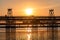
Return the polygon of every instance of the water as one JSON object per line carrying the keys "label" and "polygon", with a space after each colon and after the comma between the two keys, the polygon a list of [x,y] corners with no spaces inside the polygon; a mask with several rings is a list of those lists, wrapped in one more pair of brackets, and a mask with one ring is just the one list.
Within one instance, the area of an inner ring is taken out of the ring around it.
{"label": "water", "polygon": [[[16,40],[52,40],[52,34],[51,30],[49,28],[50,31],[47,31],[47,28],[16,28]],[[6,33],[4,28],[2,29],[0,29],[0,40],[6,40]],[[57,35],[54,36],[56,36],[55,39],[56,40],[60,40],[60,29],[59,31],[60,28],[58,28],[58,33],[56,32]],[[15,39],[13,38],[15,37],[11,37],[12,39],[11,40]],[[14,35],[13,32],[12,34]],[[8,36],[9,36],[9,35],[8,34]],[[12,36],[12,35],[11,34],[11,36]],[[59,39],[57,39],[57,38],[58,38]]]}

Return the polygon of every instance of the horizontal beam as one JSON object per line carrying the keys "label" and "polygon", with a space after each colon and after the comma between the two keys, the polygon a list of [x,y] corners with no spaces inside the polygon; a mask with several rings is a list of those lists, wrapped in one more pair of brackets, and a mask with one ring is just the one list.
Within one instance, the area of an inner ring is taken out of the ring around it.
{"label": "horizontal beam", "polygon": [[[52,26],[37,26],[39,27],[35,26],[29,26],[31,27],[27,26],[20,26],[22,27],[18,26],[9,26],[11,27],[7,26],[8,27],[4,26],[0,26],[0,28],[40,28],[41,27],[46,28],[50,28]],[[54,26],[56,27],[60,27],[60,26]]]}
{"label": "horizontal beam", "polygon": [[[0,25],[43,25],[43,26],[38,26],[41,27],[51,27],[49,26],[44,26],[46,25],[51,24],[55,25],[55,24],[59,26],[57,27],[60,27],[60,23],[53,23],[49,22],[50,21],[54,20],[52,21],[56,22],[54,21],[60,21],[60,16],[52,16],[54,17],[48,16],[9,16],[11,17],[5,16],[0,16],[0,21],[6,21],[6,22],[11,20],[16,21],[26,21],[24,20],[28,21],[32,20],[32,22],[30,23],[10,23],[12,24],[6,23],[0,23]],[[49,23],[47,23],[43,21],[47,21]],[[42,21],[44,22],[39,22]],[[2,27],[3,26],[1,26],[1,27]]]}
{"label": "horizontal beam", "polygon": [[54,18],[60,19],[60,16],[52,16],[54,17],[48,16],[32,16],[34,17],[30,16],[9,16],[11,17],[7,16],[0,16],[0,19],[12,18],[10,19],[14,18],[15,19],[34,19],[32,18],[39,19],[43,19]]}
{"label": "horizontal beam", "polygon": [[[0,25],[42,25],[46,24],[44,25],[52,24],[52,23],[11,23],[12,24],[4,23],[0,23]],[[53,23],[53,24],[53,25],[57,24],[55,25],[59,25],[60,23]]]}

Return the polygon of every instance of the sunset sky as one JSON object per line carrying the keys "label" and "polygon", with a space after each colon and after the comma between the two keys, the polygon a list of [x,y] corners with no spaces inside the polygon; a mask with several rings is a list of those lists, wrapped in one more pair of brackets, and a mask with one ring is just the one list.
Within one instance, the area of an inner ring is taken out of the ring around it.
{"label": "sunset sky", "polygon": [[14,9],[13,10],[13,15],[18,16],[26,16],[26,13],[23,11],[28,8],[32,8],[33,10],[33,15],[36,16],[44,16],[49,15],[48,12],[49,14],[49,9],[53,8],[55,11],[54,11],[56,16],[57,14],[59,17],[60,13],[60,0],[0,0],[0,15],[5,15],[7,13],[7,9],[10,8]]}
{"label": "sunset sky", "polygon": [[[58,27],[58,33],[57,33],[55,31],[52,33],[51,30],[54,26],[60,26],[58,24],[60,21],[56,21],[57,25],[54,25],[55,24],[55,21],[52,20],[52,21],[49,21],[49,23],[47,21],[45,22],[45,21],[41,21],[41,23],[43,23],[44,22],[44,23],[48,23],[48,24],[41,24],[41,25],[39,25],[39,24],[35,25],[37,23],[39,22],[40,23],[40,21],[39,20],[34,20],[35,19],[35,17],[31,17],[33,20],[26,20],[25,21],[24,20],[22,21],[22,20],[16,21],[16,20],[14,21],[14,20],[9,20],[10,18],[9,18],[10,16],[6,18],[6,20],[5,21],[0,21],[1,24],[5,22],[7,26],[9,26],[10,29],[6,30],[6,28],[0,28],[0,39],[4,39],[4,38],[13,38],[9,40],[11,40],[14,39],[15,40],[15,37],[16,37],[17,40],[21,38],[21,40],[26,40],[27,39],[27,40],[32,40],[33,39],[34,40],[34,39],[36,40],[39,39],[39,40],[43,40],[44,38],[45,40],[48,39],[50,37],[51,38],[52,36],[49,35],[51,33],[51,35],[54,33],[54,35],[56,34],[58,34],[57,38],[56,39],[58,38],[58,39],[60,39],[60,27]],[[4,16],[7,15],[8,12],[7,12],[9,8],[12,8],[12,10],[13,12],[12,12],[13,16],[30,16],[33,15],[33,16],[49,16],[49,9],[54,9],[55,16],[60,16],[60,0],[0,0],[0,16]],[[52,28],[48,28],[47,27],[46,28],[45,27],[44,28],[42,26],[46,25],[45,26],[52,26]],[[10,25],[11,23],[16,24],[16,23],[18,24],[18,23],[21,23],[20,25]],[[15,28],[13,28],[14,26],[19,26],[20,27],[21,26],[22,28],[16,28],[16,31]],[[53,23],[53,25],[49,25],[49,23],[51,23],[51,22]],[[23,28],[24,26],[28,28]],[[13,17],[14,19],[18,19]],[[25,23],[29,23],[25,25]],[[4,26],[4,25],[0,25],[0,26]],[[38,28],[34,28],[34,27],[38,27]],[[8,33],[9,30],[10,34]],[[16,32],[16,35],[15,34],[14,32]],[[54,37],[56,37],[54,36],[53,39],[55,39]],[[22,19],[25,19],[25,18],[22,18]],[[39,19],[39,18],[36,18],[36,19]],[[21,25],[21,24],[24,24],[24,25]],[[38,27],[38,26],[41,26],[41,27]],[[3,32],[6,32],[5,34]],[[53,18],[55,18],[54,16]],[[49,19],[48,17],[47,19]],[[32,23],[31,25],[30,23]],[[8,33],[7,35],[6,33]],[[37,39],[34,38],[37,38]],[[21,21],[19,22],[19,21]],[[11,27],[12,26],[12,28]],[[55,30],[55,28],[54,29]],[[19,33],[19,32],[21,32]],[[9,36],[9,35],[11,35]],[[14,37],[14,36],[16,36]],[[25,38],[27,38],[25,39]],[[40,38],[42,38],[40,39]],[[2,19],[2,18],[1,18]],[[12,18],[11,18],[12,19]],[[28,19],[28,18],[27,18]],[[58,19],[58,18],[57,18]],[[36,22],[35,21],[36,21]],[[37,22],[38,21],[38,22]],[[53,22],[52,21],[53,21]],[[35,23],[34,22],[35,22]],[[28,26],[28,27],[27,26]],[[32,26],[32,27],[31,26]],[[30,27],[31,27],[31,28]],[[13,29],[12,28],[13,28]],[[48,30],[48,31],[47,30]],[[50,31],[49,30],[50,30]],[[56,31],[57,31],[57,30]],[[13,33],[14,33],[14,34]],[[48,34],[48,35],[47,35]],[[13,36],[13,37],[12,37]]]}

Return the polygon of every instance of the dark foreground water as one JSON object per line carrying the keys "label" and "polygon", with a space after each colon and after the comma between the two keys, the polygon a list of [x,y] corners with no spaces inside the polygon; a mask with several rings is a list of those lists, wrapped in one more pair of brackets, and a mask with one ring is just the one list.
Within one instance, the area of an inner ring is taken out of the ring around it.
{"label": "dark foreground water", "polygon": [[[12,33],[11,31],[10,38],[9,40],[54,40],[52,39],[56,40],[60,40],[60,29],[59,31],[60,28],[58,28],[57,32],[55,29],[54,35],[52,32],[54,31],[51,31],[52,29],[47,30],[47,28],[16,28],[16,33]],[[1,28],[0,31],[0,40],[6,40],[9,36],[9,34],[7,38],[6,35],[7,35],[5,30],[7,29]],[[13,36],[14,35],[16,36]]]}

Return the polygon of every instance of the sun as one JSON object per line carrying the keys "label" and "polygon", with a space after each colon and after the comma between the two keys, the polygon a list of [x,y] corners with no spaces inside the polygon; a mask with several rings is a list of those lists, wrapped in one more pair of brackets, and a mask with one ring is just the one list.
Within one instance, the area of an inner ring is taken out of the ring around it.
{"label": "sun", "polygon": [[25,11],[28,16],[31,15],[32,15],[33,9],[31,8],[27,8]]}

